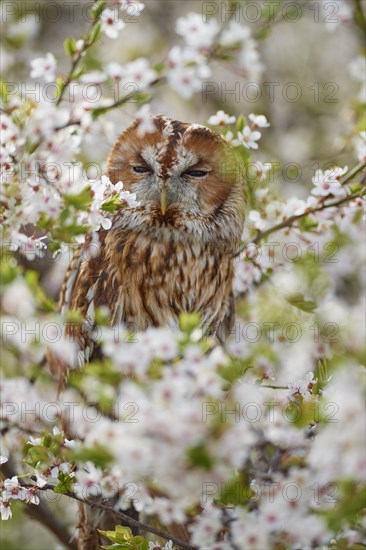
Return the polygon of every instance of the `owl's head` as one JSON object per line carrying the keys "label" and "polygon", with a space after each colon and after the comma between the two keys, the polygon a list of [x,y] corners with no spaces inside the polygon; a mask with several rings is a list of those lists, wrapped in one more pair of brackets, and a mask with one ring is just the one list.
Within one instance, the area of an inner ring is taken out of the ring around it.
{"label": "owl's head", "polygon": [[232,208],[237,204],[238,211],[242,212],[242,186],[237,161],[232,149],[220,135],[203,126],[181,122],[158,115],[151,118],[155,131],[141,135],[138,120],[131,124],[119,137],[108,159],[108,175],[113,183],[122,181],[125,189],[135,193],[142,206],[153,205],[160,208],[161,216],[166,215],[170,209],[179,207],[180,213],[188,212],[192,214],[212,214],[229,201]]}

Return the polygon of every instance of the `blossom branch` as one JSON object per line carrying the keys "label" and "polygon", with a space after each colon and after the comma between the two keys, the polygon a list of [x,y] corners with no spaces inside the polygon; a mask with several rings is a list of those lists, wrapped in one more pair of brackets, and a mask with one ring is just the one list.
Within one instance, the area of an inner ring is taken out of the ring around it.
{"label": "blossom branch", "polygon": [[[64,524],[53,514],[45,503],[41,501],[38,505],[32,504],[27,505],[25,508],[26,513],[54,534],[57,539],[69,550],[77,550],[77,542],[72,540],[72,536]],[[1,470],[5,477],[10,478],[14,477],[16,474],[14,469],[9,460],[8,462],[2,465]],[[32,485],[24,485],[24,487],[35,487]]]}
{"label": "blossom branch", "polygon": [[[135,527],[143,531],[148,532],[165,539],[170,540],[182,548],[189,550],[198,550],[198,548],[180,539],[161,529],[156,528],[142,521],[133,519],[128,515],[109,506],[100,502],[82,499],[72,492],[68,492],[64,494],[72,499],[88,505],[92,508],[97,508],[113,514],[117,518],[122,520],[132,527]],[[41,487],[36,488],[40,491],[49,490],[53,491],[54,487],[48,484]],[[21,485],[27,489],[36,487],[34,485],[26,484]]]}
{"label": "blossom branch", "polygon": [[[259,242],[269,235],[287,227],[292,227],[295,222],[307,216],[330,208],[339,206],[345,203],[360,197],[364,194],[366,187],[364,186],[360,191],[337,200],[325,204],[326,196],[319,206],[311,209],[306,209],[303,213],[291,216],[285,220],[263,231],[259,231],[255,237],[255,238],[241,246],[239,250],[233,254],[233,257],[237,257],[249,246]],[[342,186],[349,182],[366,167],[366,163],[362,162],[353,169],[342,181]]]}
{"label": "blossom branch", "polygon": [[[92,36],[93,31],[96,27],[99,22],[100,16],[96,16],[91,25],[89,31],[85,40],[82,46],[74,55],[70,70],[65,79],[62,85],[59,96],[56,102],[56,107],[60,104],[67,89],[73,79],[74,74],[80,63],[82,58],[85,53],[95,41]],[[99,0],[95,0],[94,5],[98,3]]]}

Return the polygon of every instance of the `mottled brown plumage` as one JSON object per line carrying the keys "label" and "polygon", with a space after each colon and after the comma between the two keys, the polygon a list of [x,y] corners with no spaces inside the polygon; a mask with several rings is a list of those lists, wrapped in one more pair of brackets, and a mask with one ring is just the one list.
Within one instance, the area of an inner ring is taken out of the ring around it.
{"label": "mottled brown plumage", "polygon": [[[181,312],[200,312],[204,325],[209,325],[214,333],[222,333],[231,326],[233,319],[233,303],[232,292],[233,264],[231,254],[238,246],[243,224],[243,189],[234,155],[229,145],[217,134],[202,126],[186,124],[158,116],[153,118],[155,132],[139,136],[139,121],[135,122],[122,133],[112,150],[108,160],[108,174],[113,184],[123,180],[124,189],[135,192],[141,204],[138,208],[124,208],[112,216],[112,229],[99,231],[100,245],[96,257],[85,259],[80,251],[72,261],[61,294],[61,306],[80,311],[88,326],[92,325],[95,307],[103,305],[109,308],[111,324],[121,323],[136,331],[152,326],[177,326]],[[78,333],[81,349],[89,346],[85,330]]]}

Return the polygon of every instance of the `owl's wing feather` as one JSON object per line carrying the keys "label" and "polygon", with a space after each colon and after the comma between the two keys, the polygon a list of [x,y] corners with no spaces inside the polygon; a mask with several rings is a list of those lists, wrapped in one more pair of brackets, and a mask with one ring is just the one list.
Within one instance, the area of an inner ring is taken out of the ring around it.
{"label": "owl's wing feather", "polygon": [[[60,293],[59,308],[62,315],[75,311],[80,314],[81,321],[67,323],[66,334],[78,347],[77,362],[73,367],[81,367],[92,358],[94,349],[92,334],[95,318],[95,307],[100,306],[106,306],[109,311],[109,315],[112,325],[120,321],[123,315],[123,300],[121,294],[122,287],[116,277],[117,270],[112,268],[108,254],[108,245],[106,241],[107,233],[113,239],[113,230],[108,231],[100,230],[98,234],[99,242],[96,253],[91,255],[88,251],[93,237],[92,233],[88,235],[84,244],[77,249],[68,267]],[[55,354],[50,348],[47,352],[47,357],[51,373],[58,377],[62,387],[66,379],[70,366],[60,356]]]}

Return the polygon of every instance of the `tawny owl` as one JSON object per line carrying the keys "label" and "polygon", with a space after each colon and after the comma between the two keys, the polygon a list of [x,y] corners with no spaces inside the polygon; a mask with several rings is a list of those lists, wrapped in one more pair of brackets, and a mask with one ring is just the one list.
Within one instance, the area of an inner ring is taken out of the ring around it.
{"label": "tawny owl", "polygon": [[[86,329],[93,326],[95,308],[102,305],[108,308],[111,326],[120,323],[133,331],[140,331],[152,326],[178,327],[181,312],[199,312],[203,324],[221,339],[234,323],[233,274],[233,253],[238,247],[242,231],[244,211],[243,186],[233,150],[223,138],[205,127],[172,120],[162,116],[151,118],[156,131],[140,136],[138,120],[129,126],[118,139],[108,159],[108,175],[112,183],[123,182],[124,189],[136,193],[140,207],[119,209],[111,218],[112,224],[110,230],[99,230],[99,245],[97,254],[87,259],[83,257],[83,246],[79,249],[69,267],[61,293],[61,306],[81,312],[85,327],[69,329],[78,340],[81,363],[90,357],[93,344]],[[81,506],[78,549],[99,548],[99,538],[94,523],[95,518],[86,507]],[[66,365],[53,354],[49,354],[50,369],[64,379]],[[188,540],[187,529],[171,526],[171,532],[179,535],[181,539]]]}
{"label": "tawny owl", "polygon": [[[140,207],[119,209],[111,218],[113,226],[107,231],[99,230],[100,247],[96,257],[82,260],[81,249],[70,265],[61,293],[61,304],[80,312],[88,325],[93,324],[93,314],[97,306],[108,306],[111,324],[122,323],[134,331],[144,330],[150,326],[177,327],[181,312],[200,312],[202,322],[211,332],[222,336],[233,324],[234,304],[232,289],[233,273],[232,253],[238,248],[243,226],[243,186],[233,150],[218,134],[203,126],[176,121],[162,116],[156,116],[151,119],[156,130],[140,136],[138,120],[129,126],[119,137],[108,158],[108,175],[113,184],[122,181],[125,189],[136,193]],[[78,337],[81,348],[88,356],[89,342],[84,330]]]}

